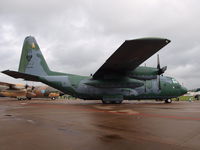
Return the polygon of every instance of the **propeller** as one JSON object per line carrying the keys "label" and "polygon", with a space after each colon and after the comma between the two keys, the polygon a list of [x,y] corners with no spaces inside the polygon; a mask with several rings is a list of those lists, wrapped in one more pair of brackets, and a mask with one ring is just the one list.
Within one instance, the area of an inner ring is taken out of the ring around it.
{"label": "propeller", "polygon": [[27,83],[25,86],[25,90],[26,89],[29,87]]}
{"label": "propeller", "polygon": [[27,84],[26,83],[25,88],[27,91],[27,92],[31,92],[36,88],[34,86],[30,86]]}
{"label": "propeller", "polygon": [[159,53],[157,56],[157,63],[158,75],[162,75],[167,69],[167,66],[162,67],[161,69],[160,64]]}
{"label": "propeller", "polygon": [[32,86],[32,90],[36,89],[34,88],[36,87]]}
{"label": "propeller", "polygon": [[161,89],[161,85],[160,76],[161,75],[167,70],[167,66],[165,66],[161,68],[160,64],[159,53],[157,56],[157,66],[158,72],[157,70],[158,79],[158,83],[159,91]]}

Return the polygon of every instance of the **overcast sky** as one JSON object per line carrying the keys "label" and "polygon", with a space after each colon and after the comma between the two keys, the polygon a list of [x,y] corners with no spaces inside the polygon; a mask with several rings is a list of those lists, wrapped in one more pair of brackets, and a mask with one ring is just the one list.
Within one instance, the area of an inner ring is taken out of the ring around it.
{"label": "overcast sky", "polygon": [[[32,1],[26,0],[0,0],[0,71],[8,69],[17,70],[19,63],[23,41],[26,36],[31,35],[35,37],[49,66],[52,70],[83,75],[88,75],[95,72],[105,61],[125,40],[146,37],[159,37],[171,39],[171,43],[159,51],[162,66],[168,65],[168,68],[164,75],[175,77],[179,82],[184,84],[188,88],[195,88],[200,87],[200,9],[200,1],[196,0],[105,0],[98,1],[92,0],[36,0]],[[2,74],[0,74],[0,81],[16,82],[22,82],[22,80],[15,80]],[[149,66],[156,66],[156,54],[145,62]]]}

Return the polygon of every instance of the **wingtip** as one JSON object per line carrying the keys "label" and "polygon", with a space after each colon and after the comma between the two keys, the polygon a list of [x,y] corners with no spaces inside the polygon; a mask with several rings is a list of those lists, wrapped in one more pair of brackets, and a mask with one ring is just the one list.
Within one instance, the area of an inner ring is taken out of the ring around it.
{"label": "wingtip", "polygon": [[0,72],[3,73],[4,73],[4,74],[8,71],[10,70],[4,70]]}
{"label": "wingtip", "polygon": [[165,38],[166,43],[170,43],[171,41],[172,40],[166,39]]}
{"label": "wingtip", "polygon": [[159,40],[164,41],[166,41],[164,42],[169,43],[172,41],[166,38],[154,37],[142,37],[144,38],[139,38],[135,39],[125,40],[126,42],[133,41],[153,41],[151,40],[156,41],[161,41]]}

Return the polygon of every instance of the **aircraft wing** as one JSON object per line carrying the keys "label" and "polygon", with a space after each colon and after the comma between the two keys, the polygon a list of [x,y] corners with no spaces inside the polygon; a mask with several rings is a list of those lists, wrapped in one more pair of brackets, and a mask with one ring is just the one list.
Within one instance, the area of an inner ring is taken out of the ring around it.
{"label": "aircraft wing", "polygon": [[170,40],[161,38],[142,38],[140,39],[128,40],[123,43],[106,61],[96,72],[93,76],[94,79],[103,79],[110,75],[111,74],[115,74],[124,75],[128,72],[133,70],[158,51],[170,42]]}
{"label": "aircraft wing", "polygon": [[6,86],[7,87],[11,90],[18,90],[26,88],[25,87],[25,85],[19,84],[15,84],[3,82],[0,82],[1,87],[2,86]]}
{"label": "aircraft wing", "polygon": [[0,82],[0,85],[10,87],[10,86],[14,86],[16,84],[12,84],[4,82]]}

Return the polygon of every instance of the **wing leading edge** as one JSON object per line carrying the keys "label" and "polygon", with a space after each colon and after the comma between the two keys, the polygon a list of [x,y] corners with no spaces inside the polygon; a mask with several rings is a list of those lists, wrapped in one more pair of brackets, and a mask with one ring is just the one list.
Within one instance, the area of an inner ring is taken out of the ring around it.
{"label": "wing leading edge", "polygon": [[146,60],[170,42],[170,40],[161,38],[142,38],[140,39],[128,40],[123,43],[106,61],[96,72],[93,76],[93,79],[104,79],[107,75],[114,74],[123,75],[130,71],[134,70],[136,68]]}

